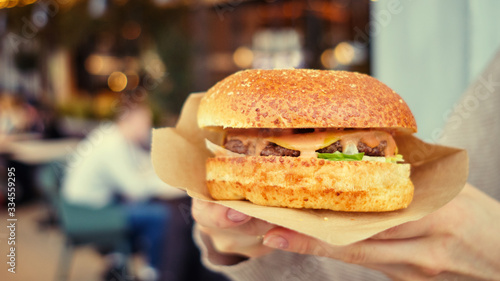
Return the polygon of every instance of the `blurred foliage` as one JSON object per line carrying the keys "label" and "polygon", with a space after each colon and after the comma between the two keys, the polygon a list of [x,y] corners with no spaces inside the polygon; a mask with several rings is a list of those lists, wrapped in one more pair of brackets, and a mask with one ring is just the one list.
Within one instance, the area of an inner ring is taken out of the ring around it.
{"label": "blurred foliage", "polygon": [[191,60],[192,45],[189,36],[186,19],[189,19],[187,9],[182,8],[163,11],[163,19],[156,22],[147,20],[147,24],[158,49],[158,53],[167,68],[163,83],[161,83],[157,89],[153,90],[152,97],[157,100],[162,107],[168,110],[172,113],[178,114],[186,98],[192,90],[193,79],[192,75]]}
{"label": "blurred foliage", "polygon": [[62,36],[57,36],[60,44],[69,48],[74,49],[84,44],[88,38],[94,36],[100,32],[107,31],[113,34],[119,34],[121,29],[127,21],[134,20],[140,23],[142,30],[139,42],[125,42],[125,44],[138,44],[140,50],[144,51],[153,45],[166,67],[165,76],[156,84],[145,87],[149,92],[151,101],[156,112],[168,111],[174,114],[178,114],[185,99],[190,92],[192,83],[190,64],[190,56],[191,48],[188,23],[189,11],[186,7],[180,7],[164,9],[156,7],[149,1],[129,1],[123,6],[114,5],[108,9],[105,15],[99,19],[92,19],[86,11],[87,1],[82,1],[70,10],[61,14],[56,23],[58,32]]}
{"label": "blurred foliage", "polygon": [[57,110],[61,115],[87,119],[95,119],[96,115],[94,112],[93,105],[92,101],[90,97],[75,97],[73,102],[63,104],[58,106]]}
{"label": "blurred foliage", "polygon": [[[166,68],[165,76],[152,85],[145,86],[144,80],[141,85],[149,92],[152,105],[155,112],[166,112],[169,116],[178,114],[185,99],[192,90],[193,86],[191,63],[191,43],[189,23],[192,18],[190,8],[182,5],[165,8],[158,7],[151,1],[132,0],[126,1],[107,1],[108,5],[105,14],[98,18],[93,18],[88,11],[89,0],[78,1],[70,8],[61,8],[56,14],[49,15],[48,24],[42,29],[35,31],[36,35],[46,50],[56,49],[61,47],[70,50],[74,55],[75,68],[83,69],[82,49],[88,51],[84,56],[94,51],[95,44],[101,36],[110,36],[114,46],[111,54],[117,56],[132,56],[141,57],[141,53],[150,50],[155,50]],[[8,27],[18,34],[30,20],[34,5],[10,9]],[[93,103],[81,100],[78,94],[74,98],[76,102],[61,109],[63,113],[83,117],[98,118],[103,115],[101,108],[98,114],[91,109]],[[126,40],[121,35],[121,31],[125,24],[132,20],[140,24],[141,28],[141,34],[139,38],[134,40]],[[33,61],[33,56],[28,56],[24,54],[15,59],[19,68],[27,70],[38,66]],[[98,98],[99,92],[90,92],[90,98]],[[83,83],[89,82],[83,79]],[[143,68],[149,67],[145,64]]]}

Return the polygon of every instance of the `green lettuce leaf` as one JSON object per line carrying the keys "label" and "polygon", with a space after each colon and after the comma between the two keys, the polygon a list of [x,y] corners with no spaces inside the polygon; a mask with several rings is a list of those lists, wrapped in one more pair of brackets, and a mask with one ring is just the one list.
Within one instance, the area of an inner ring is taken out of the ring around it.
{"label": "green lettuce leaf", "polygon": [[318,153],[318,158],[333,161],[361,161],[364,155],[364,153],[359,153],[351,155],[342,153],[338,151],[334,152],[336,153]]}
{"label": "green lettuce leaf", "polygon": [[384,162],[391,163],[404,162],[402,154],[397,154],[391,157],[387,157],[379,156],[381,157],[373,156],[365,156],[364,153],[359,153],[351,155],[342,153],[338,151],[334,153],[318,153],[318,158],[333,161],[371,161]]}

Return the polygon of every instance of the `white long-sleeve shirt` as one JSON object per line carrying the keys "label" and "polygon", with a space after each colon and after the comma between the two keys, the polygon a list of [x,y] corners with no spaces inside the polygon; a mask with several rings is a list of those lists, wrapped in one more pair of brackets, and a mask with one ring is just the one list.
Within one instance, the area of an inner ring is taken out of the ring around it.
{"label": "white long-sleeve shirt", "polygon": [[183,196],[184,192],[175,189],[162,182],[156,175],[153,170],[149,154],[136,145],[128,142],[119,130],[117,126],[110,123],[103,123],[88,135],[86,139],[80,143],[67,160],[67,172],[63,182],[62,195],[67,202],[97,208],[103,207],[111,202],[116,194],[120,195],[131,201],[139,201],[147,199],[160,194],[163,198]]}

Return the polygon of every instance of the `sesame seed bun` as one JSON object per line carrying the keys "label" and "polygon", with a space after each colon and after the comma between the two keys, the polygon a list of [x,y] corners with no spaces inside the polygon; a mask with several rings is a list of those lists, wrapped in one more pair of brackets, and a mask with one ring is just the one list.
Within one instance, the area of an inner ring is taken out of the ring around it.
{"label": "sesame seed bun", "polygon": [[375,212],[390,211],[405,208],[409,205],[413,197],[414,187],[409,177],[410,173],[410,165],[378,162],[360,161],[329,161],[321,159],[294,157],[226,157],[208,158],[207,163],[207,188],[214,199],[229,200],[239,200],[246,199],[258,205],[298,208],[328,209],[339,211],[364,212]]}
{"label": "sesame seed bun", "polygon": [[354,72],[298,69],[287,69],[285,70],[247,70],[238,72],[224,79],[208,90],[201,102],[198,113],[198,123],[201,128],[209,127],[238,128],[386,128],[402,133],[410,134],[417,131],[416,122],[409,108],[400,96],[387,86],[378,80],[367,75]]}

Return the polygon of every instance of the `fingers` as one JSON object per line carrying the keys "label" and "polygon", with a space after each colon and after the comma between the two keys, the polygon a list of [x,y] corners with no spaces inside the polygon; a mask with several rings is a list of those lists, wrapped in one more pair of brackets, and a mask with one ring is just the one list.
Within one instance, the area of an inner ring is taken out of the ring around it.
{"label": "fingers", "polygon": [[193,218],[197,221],[200,226],[200,228],[203,232],[211,234],[223,230],[229,234],[236,235],[260,236],[265,234],[269,230],[275,226],[265,221],[257,219],[251,217],[229,208],[214,203],[193,199],[192,210]]}
{"label": "fingers", "polygon": [[214,203],[193,199],[192,208],[192,216],[197,222],[197,228],[209,237],[214,248],[217,252],[225,254],[236,254],[248,257],[255,257],[262,256],[274,250],[270,248],[262,245],[262,235],[275,226],[261,220],[246,215],[229,208]]}
{"label": "fingers", "polygon": [[416,221],[412,221],[390,228],[371,237],[371,239],[404,239],[428,236],[439,234],[446,234],[451,229],[458,229],[464,218],[463,210],[457,207],[456,203],[452,201],[436,212]]}
{"label": "fingers", "polygon": [[444,267],[439,261],[447,259],[439,255],[439,251],[434,251],[435,244],[427,238],[421,238],[397,240],[367,240],[344,246],[334,246],[302,234],[283,228],[274,228],[267,233],[264,238],[263,244],[269,247],[297,253],[329,257],[349,263],[360,264],[408,264],[424,268],[432,275],[441,272]]}
{"label": "fingers", "polygon": [[223,229],[223,231],[215,229],[204,229],[206,230],[200,228],[201,231],[209,235],[211,239],[213,246],[219,253],[232,254],[237,254],[249,257],[257,257],[268,253],[274,250],[274,249],[268,247],[262,246],[262,238],[258,236],[254,235],[246,235],[242,233],[236,234]]}
{"label": "fingers", "polygon": [[195,220],[202,226],[208,228],[222,228],[222,229],[239,226],[251,220],[251,217],[241,213],[229,208],[217,204],[196,199],[193,199],[192,204],[192,215]]}
{"label": "fingers", "polygon": [[269,247],[302,254],[306,254],[329,257],[334,258],[338,258],[337,254],[333,253],[336,247],[329,245],[324,242],[290,230],[280,227],[272,229],[264,236],[263,244]]}

